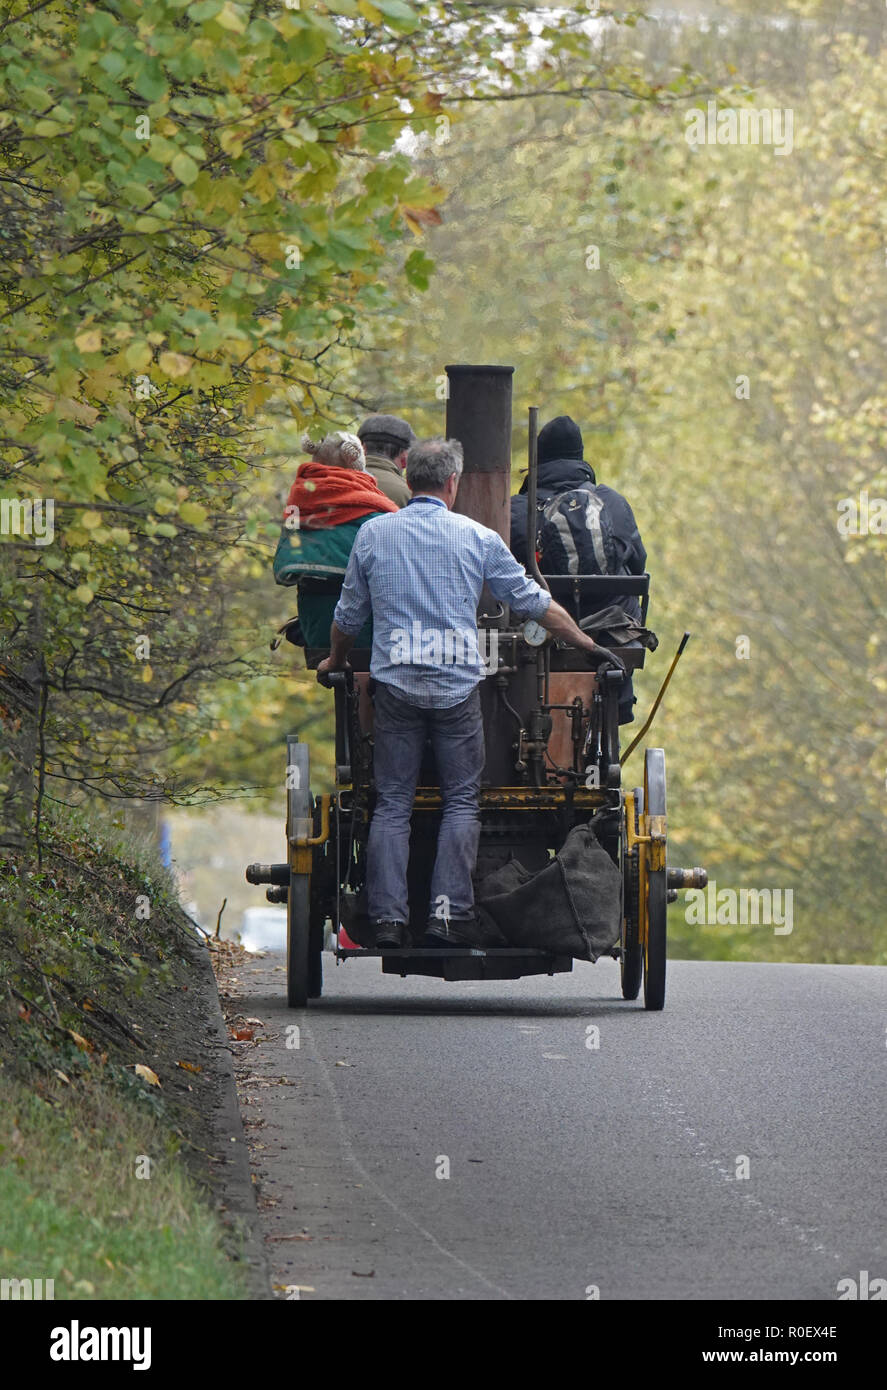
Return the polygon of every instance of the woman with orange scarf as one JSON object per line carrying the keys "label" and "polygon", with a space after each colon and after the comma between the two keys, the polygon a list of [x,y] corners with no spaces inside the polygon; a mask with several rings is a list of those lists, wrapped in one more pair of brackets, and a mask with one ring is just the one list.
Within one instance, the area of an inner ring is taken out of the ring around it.
{"label": "woman with orange scarf", "polygon": [[[277,584],[297,586],[300,624],[306,648],[328,648],[331,622],[351,550],[360,526],[373,515],[399,510],[379,488],[374,477],[366,471],[366,459],[362,443],[355,434],[335,432],[315,446],[307,435],[301,441],[312,458],[300,466],[288,497],[280,539],[274,559],[274,573]],[[372,645],[371,623],[357,638],[357,647]]]}

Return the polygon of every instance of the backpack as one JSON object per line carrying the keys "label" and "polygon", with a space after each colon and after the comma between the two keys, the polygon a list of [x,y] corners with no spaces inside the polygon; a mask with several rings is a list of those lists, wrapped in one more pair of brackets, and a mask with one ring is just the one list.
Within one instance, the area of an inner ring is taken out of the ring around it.
{"label": "backpack", "polygon": [[558,575],[576,574],[585,575],[603,575],[621,572],[615,539],[603,496],[597,485],[589,484],[553,496],[540,509],[540,521],[537,544],[543,573]]}

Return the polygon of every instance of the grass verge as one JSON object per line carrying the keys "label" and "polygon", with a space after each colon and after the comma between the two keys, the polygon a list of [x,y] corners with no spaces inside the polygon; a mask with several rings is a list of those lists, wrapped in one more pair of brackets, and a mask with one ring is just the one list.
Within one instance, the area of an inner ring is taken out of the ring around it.
{"label": "grass verge", "polygon": [[177,903],[172,880],[150,851],[83,816],[56,812],[47,828],[41,868],[13,856],[0,867],[0,968],[5,982],[0,1007],[0,1278],[53,1280],[55,1299],[221,1299],[250,1297],[237,1231],[224,1220],[214,1174],[212,1110],[218,1100],[217,1043],[208,1020],[212,979],[200,956],[206,952]]}

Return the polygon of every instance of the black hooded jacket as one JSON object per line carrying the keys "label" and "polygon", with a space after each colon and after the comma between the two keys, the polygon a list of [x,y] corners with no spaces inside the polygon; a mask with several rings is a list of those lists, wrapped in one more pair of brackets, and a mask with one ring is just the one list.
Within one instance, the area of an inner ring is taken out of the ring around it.
{"label": "black hooded jacket", "polygon": [[[630,505],[619,493],[604,485],[597,485],[594,472],[590,465],[576,457],[547,459],[539,462],[537,476],[537,505],[540,522],[542,508],[551,498],[578,488],[594,485],[604,505],[608,534],[612,539],[615,562],[612,572],[618,573],[641,574],[645,572],[647,555]],[[520,564],[527,565],[527,483],[525,479],[518,494],[511,499],[511,528],[510,549]],[[631,722],[635,700],[632,681],[629,675],[623,683],[619,698],[619,724]],[[638,620],[642,611],[636,597],[624,595],[608,600]]]}
{"label": "black hooded jacket", "polygon": [[[631,507],[619,493],[604,485],[597,485],[597,491],[605,506],[609,525],[617,551],[618,573],[644,574],[647,556]],[[588,463],[576,458],[549,459],[538,464],[537,487],[537,502],[540,508],[554,496],[596,482],[594,471]],[[526,567],[528,559],[527,548],[527,483],[525,479],[518,494],[511,499],[511,550],[517,560]]]}

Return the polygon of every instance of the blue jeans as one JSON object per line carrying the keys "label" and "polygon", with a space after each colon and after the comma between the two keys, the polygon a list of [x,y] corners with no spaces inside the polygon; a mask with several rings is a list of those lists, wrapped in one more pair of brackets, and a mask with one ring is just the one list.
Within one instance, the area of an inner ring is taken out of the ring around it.
{"label": "blue jeans", "polygon": [[374,752],[376,803],[369,832],[367,882],[370,920],[410,921],[407,876],[412,809],[426,740],[431,739],[439,776],[443,810],[430,891],[430,914],[456,921],[474,917],[473,871],[476,865],[480,825],[478,807],[481,778],[485,755],[479,688],[459,704],[447,709],[426,709],[409,704],[389,686],[378,682],[375,689]]}

